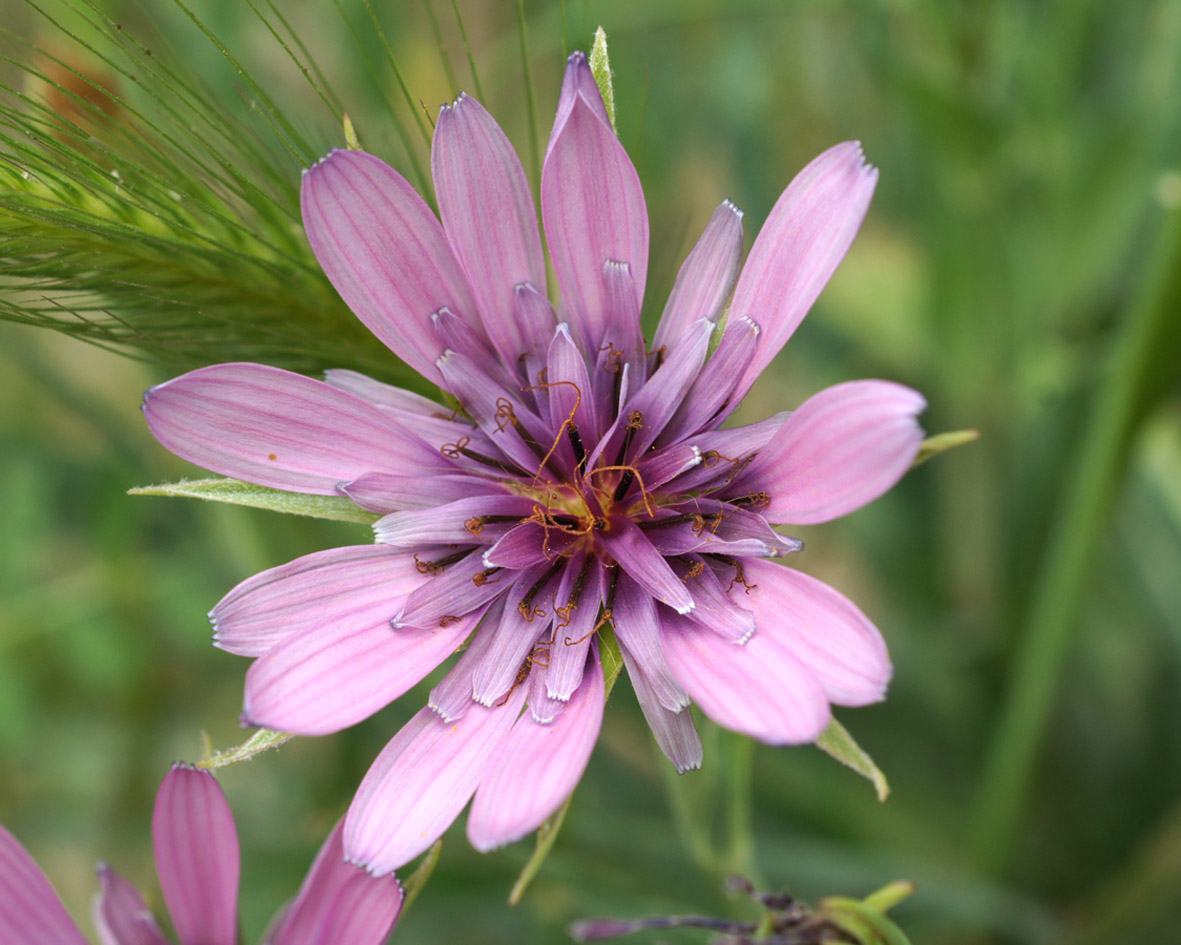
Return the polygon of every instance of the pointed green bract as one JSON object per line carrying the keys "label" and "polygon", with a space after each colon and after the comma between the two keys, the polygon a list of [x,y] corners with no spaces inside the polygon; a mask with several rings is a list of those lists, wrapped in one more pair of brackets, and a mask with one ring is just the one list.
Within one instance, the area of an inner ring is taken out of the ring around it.
{"label": "pointed green bract", "polygon": [[205,756],[196,766],[205,769],[216,769],[249,760],[255,756],[271,749],[276,748],[294,738],[292,734],[271,730],[263,728],[257,731],[246,741],[232,748],[221,751],[212,751],[206,735],[205,738]]}
{"label": "pointed green bract", "polygon": [[979,431],[971,429],[952,431],[927,437],[921,444],[912,466],[917,466],[938,455],[949,450],[972,442],[979,438]]}
{"label": "pointed green bract", "polygon": [[879,800],[884,802],[888,796],[890,791],[887,779],[868,754],[856,742],[848,731],[834,718],[815,744],[829,755],[870,780],[873,784]]}
{"label": "pointed green bract", "polygon": [[589,64],[598,87],[612,128],[617,131],[616,122],[612,78],[608,54],[606,34],[600,25],[596,31],[589,59]]}
{"label": "pointed green bract", "polygon": [[313,495],[287,492],[227,478],[211,478],[199,480],[188,480],[130,489],[128,494],[194,498],[245,506],[313,518],[369,525],[377,521],[381,516],[359,508],[345,497]]}

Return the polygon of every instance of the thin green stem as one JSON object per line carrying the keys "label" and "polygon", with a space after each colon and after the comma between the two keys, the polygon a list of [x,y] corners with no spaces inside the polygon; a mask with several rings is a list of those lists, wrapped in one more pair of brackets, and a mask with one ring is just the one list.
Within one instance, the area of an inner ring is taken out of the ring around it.
{"label": "thin green stem", "polygon": [[1078,462],[1058,508],[1013,665],[1013,673],[992,740],[971,819],[968,848],[972,863],[981,872],[995,874],[1003,871],[1013,847],[1029,785],[1052,710],[1089,579],[1108,527],[1127,460],[1130,444],[1161,370],[1161,359],[1174,361],[1178,334],[1176,307],[1181,294],[1181,213],[1174,211],[1166,219],[1157,251],[1137,297],[1131,302],[1113,355],[1112,368],[1100,387],[1079,447]]}
{"label": "thin green stem", "polygon": [[431,134],[419,112],[419,105],[414,99],[410,92],[404,76],[370,0],[364,0],[366,8],[403,96],[411,112],[428,148],[431,144]]}
{"label": "thin green stem", "polygon": [[452,7],[460,33],[462,42],[465,50],[477,97],[482,103],[486,101],[476,66],[475,61],[462,18],[455,0],[451,0]]}
{"label": "thin green stem", "polygon": [[535,91],[532,74],[531,62],[528,51],[527,27],[523,0],[516,1],[519,40],[522,59],[522,67],[526,91],[526,103],[530,137],[530,166],[534,182],[539,186],[540,174],[540,150]]}
{"label": "thin green stem", "polygon": [[426,14],[439,52],[441,63],[451,90],[452,95],[456,95],[460,90],[456,75],[449,57],[437,17],[433,8],[432,0],[423,0],[423,6]]}

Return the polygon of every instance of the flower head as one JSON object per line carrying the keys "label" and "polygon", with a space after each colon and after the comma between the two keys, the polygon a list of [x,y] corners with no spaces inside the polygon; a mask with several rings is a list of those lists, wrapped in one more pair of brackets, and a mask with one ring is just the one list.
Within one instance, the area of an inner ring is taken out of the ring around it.
{"label": "flower head", "polygon": [[[237,899],[239,875],[239,853],[236,829],[226,798],[211,773],[178,765],[165,777],[157,795],[153,819],[153,836],[160,886],[180,945],[236,945],[239,941]],[[264,945],[334,945],[343,941],[359,945],[384,944],[401,910],[402,891],[394,876],[376,877],[343,860],[342,825],[338,824],[324,843],[295,900],[282,912],[264,938]],[[7,945],[87,945],[42,871],[11,834],[0,826],[0,940]],[[98,865],[102,891],[95,897],[93,917],[102,945],[167,945],[168,941],[136,888],[106,864]]]}
{"label": "flower head", "polygon": [[765,422],[725,430],[722,424],[794,330],[844,255],[866,211],[877,177],[854,142],[831,148],[806,167],[779,199],[740,274],[741,214],[727,201],[717,208],[679,274],[650,349],[639,329],[649,242],[646,207],[636,171],[612,130],[584,56],[575,53],[568,65],[541,178],[542,218],[562,298],[556,312],[549,301],[542,245],[526,175],[504,133],[479,103],[464,95],[440,112],[431,155],[441,222],[401,176],[375,156],[336,150],[305,174],[302,198],[306,234],[321,265],[350,308],[393,352],[459,401],[458,411],[348,371],[329,371],[324,383],[261,365],[229,364],[198,370],[149,391],[144,409],[153,434],[174,453],[214,471],[266,486],[323,495],[342,493],[377,514],[376,545],[322,551],[258,575],[231,591],[212,611],[217,646],[256,659],[247,676],[244,720],[294,733],[323,734],[357,723],[409,689],[467,641],[466,649],[369,770],[346,819],[347,854],[377,872],[395,868],[428,848],[474,796],[467,834],[481,850],[515,840],[537,827],[570,794],[586,765],[599,729],[606,694],[598,638],[610,626],[653,734],[679,771],[698,767],[702,749],[688,706],[692,700],[719,724],[774,744],[808,743],[828,725],[830,704],[859,705],[881,699],[891,670],[880,634],[851,602],[813,578],[768,560],[802,548],[771,525],[826,522],[875,498],[899,480],[919,449],[921,396],[883,380],[841,384]]}

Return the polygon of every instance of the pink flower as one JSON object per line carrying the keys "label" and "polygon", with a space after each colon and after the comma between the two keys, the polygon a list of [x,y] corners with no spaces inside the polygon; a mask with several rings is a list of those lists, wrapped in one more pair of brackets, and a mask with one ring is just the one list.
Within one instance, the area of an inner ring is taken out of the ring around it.
{"label": "pink flower", "polygon": [[[366,152],[335,151],[305,174],[302,198],[306,232],[320,264],[352,310],[396,354],[463,404],[463,414],[349,371],[329,371],[324,383],[262,365],[228,364],[198,370],[148,391],[144,409],[152,432],[171,451],[210,470],[266,486],[314,494],[342,494],[378,514],[377,544],[318,552],[253,577],[230,592],[212,611],[216,646],[256,660],[247,675],[244,721],[307,736],[333,732],[364,719],[416,684],[467,641],[467,648],[367,774],[347,815],[344,842],[347,855],[378,873],[396,868],[428,848],[474,796],[467,835],[483,851],[534,830],[574,790],[597,738],[606,696],[596,633],[611,623],[641,706],[660,746],[680,771],[700,766],[702,749],[688,706],[692,700],[717,723],[776,745],[811,742],[827,727],[831,704],[858,706],[882,699],[891,670],[883,640],[854,604],[816,579],[767,560],[802,548],[770,525],[823,523],[882,495],[903,475],[919,450],[921,395],[883,380],[847,383],[822,391],[795,410],[746,427],[720,427],[797,326],[850,246],[868,206],[877,177],[854,142],[836,146],[806,166],[780,197],[741,272],[741,215],[728,201],[719,206],[681,269],[649,352],[638,323],[648,257],[648,223],[640,180],[611,127],[584,55],[569,60],[541,181],[542,216],[562,299],[557,313],[547,299],[546,271],[532,197],[519,160],[495,120],[469,96],[441,109],[431,162],[442,223],[396,171]],[[732,290],[728,321],[711,355]]]}
{"label": "pink flower", "polygon": [[[153,819],[153,839],[161,889],[180,945],[235,945],[239,942],[237,901],[240,861],[236,829],[225,795],[211,773],[177,765],[165,778],[157,795]],[[281,912],[264,938],[264,945],[382,945],[393,928],[402,905],[402,891],[394,876],[376,877],[344,861],[339,823],[324,843],[295,900]],[[37,864],[7,830],[0,826],[0,941],[7,945],[87,945],[83,937]],[[94,901],[93,919],[103,945],[167,945],[167,941],[137,889],[107,865],[99,864],[101,891]]]}

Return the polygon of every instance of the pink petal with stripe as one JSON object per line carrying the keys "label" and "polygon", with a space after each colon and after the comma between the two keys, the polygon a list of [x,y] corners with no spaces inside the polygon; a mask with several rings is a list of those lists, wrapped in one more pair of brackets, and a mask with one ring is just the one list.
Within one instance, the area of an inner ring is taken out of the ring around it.
{"label": "pink petal with stripe", "polygon": [[436,384],[441,380],[434,363],[444,350],[431,326],[430,315],[444,307],[476,324],[477,307],[465,276],[448,243],[442,226],[425,202],[395,170],[376,157],[365,152],[336,150],[304,173],[301,195],[303,221],[310,245],[323,270],[348,306],[371,331],[408,365]]}
{"label": "pink petal with stripe", "polygon": [[87,945],[86,941],[70,917],[50,883],[33,859],[6,829],[0,825],[0,940],[7,945]]}
{"label": "pink petal with stripe", "polygon": [[732,318],[750,317],[764,329],[759,349],[734,393],[734,402],[739,401],[798,326],[847,252],[867,212],[877,180],[877,169],[866,164],[859,143],[847,142],[829,149],[811,162],[791,182],[773,208],[756,239],[735,288],[730,310]]}
{"label": "pink petal with stripe", "polygon": [[443,225],[452,248],[466,272],[487,333],[508,366],[515,367],[521,354],[542,352],[549,337],[528,334],[529,325],[518,323],[513,316],[517,285],[528,283],[544,296],[546,285],[545,265],[535,209],[526,174],[513,147],[494,119],[476,100],[461,94],[452,105],[441,108],[433,139],[431,164]]}
{"label": "pink petal with stripe", "polygon": [[338,823],[322,846],[297,896],[274,931],[266,939],[268,945],[383,945],[395,925],[403,904],[403,892],[400,884],[392,874],[376,877],[343,859],[343,820]]}
{"label": "pink petal with stripe", "polygon": [[474,704],[461,719],[447,723],[428,707],[419,711],[388,744],[365,775],[346,816],[344,839],[345,856],[379,876],[400,867],[428,849],[452,823],[470,799],[503,744],[523,705],[527,687],[518,686],[503,703],[489,708]]}
{"label": "pink petal with stripe", "polygon": [[303,556],[283,565],[263,571],[236,586],[210,611],[215,646],[240,656],[257,657],[288,638],[343,613],[352,612],[376,598],[388,600],[394,587],[393,596],[407,594],[426,579],[416,569],[412,554],[380,545],[362,545],[329,549]]}
{"label": "pink petal with stripe", "polygon": [[199,369],[152,388],[144,396],[143,411],[152,434],[172,453],[212,472],[264,486],[303,493],[335,495],[337,484],[370,472],[401,470],[410,462],[426,470],[454,469],[454,465],[391,417],[357,397],[302,375],[259,364],[231,363]]}
{"label": "pink petal with stripe", "polygon": [[161,889],[181,945],[237,945],[238,934],[237,898],[240,868],[238,839],[232,815],[224,794],[213,775],[205,771],[183,766],[174,766],[162,783],[157,795],[152,823],[154,849]]}
{"label": "pink petal with stripe", "polygon": [[736,495],[763,492],[770,496],[770,504],[760,512],[773,523],[814,524],[840,517],[874,500],[895,485],[912,465],[924,437],[916,418],[926,405],[921,395],[910,389],[887,381],[856,381],[829,387],[805,401],[734,482],[731,492]]}
{"label": "pink petal with stripe", "polygon": [[170,945],[139,891],[127,880],[104,863],[100,863],[97,870],[102,888],[93,905],[93,920],[100,939],[106,945]]}
{"label": "pink petal with stripe", "polygon": [[390,620],[398,605],[387,600],[337,615],[284,641],[253,662],[246,678],[243,718],[249,724],[302,735],[321,735],[335,732],[368,718],[413,687],[457,649],[478,621],[483,610],[466,614],[443,627],[392,629]]}
{"label": "pink petal with stripe", "polygon": [[703,712],[719,725],[775,745],[797,744],[815,741],[830,721],[829,703],[821,686],[798,659],[757,632],[745,645],[736,645],[685,618],[670,614],[665,618],[664,651],[671,670]]}
{"label": "pink petal with stripe", "polygon": [[497,753],[496,764],[482,779],[475,795],[467,826],[468,839],[476,849],[484,852],[519,839],[538,827],[562,804],[575,788],[588,762],[600,729],[604,706],[604,682],[601,664],[595,651],[583,676],[582,683],[558,716],[549,724],[539,724],[528,714],[522,715]]}

